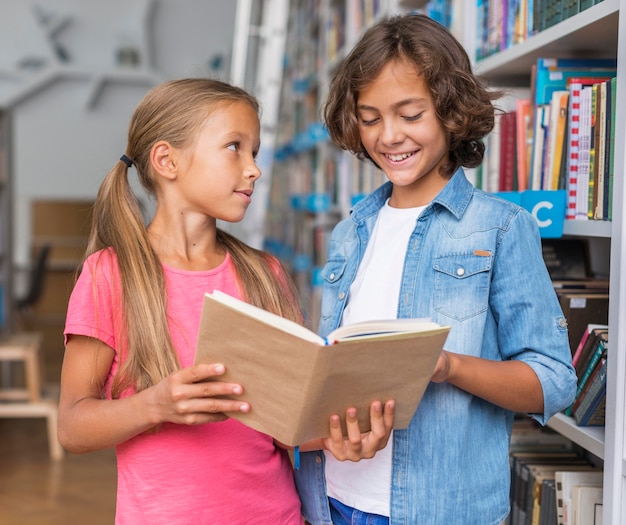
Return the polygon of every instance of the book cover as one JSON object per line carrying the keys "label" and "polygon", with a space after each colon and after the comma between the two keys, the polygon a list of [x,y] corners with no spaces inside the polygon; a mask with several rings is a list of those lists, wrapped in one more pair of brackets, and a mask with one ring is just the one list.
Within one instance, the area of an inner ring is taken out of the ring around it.
{"label": "book cover", "polygon": [[587,341],[575,366],[575,369],[579,385],[583,382],[583,378],[587,372],[590,365],[593,361],[597,362],[608,340],[608,329],[598,328],[594,328],[589,336]]}
{"label": "book cover", "polygon": [[565,132],[566,128],[569,91],[561,90],[553,92],[550,104],[550,130],[548,134],[549,140],[548,167],[547,165],[548,181],[546,189],[553,190],[559,189],[560,183],[561,162],[563,157],[563,152],[566,147]]}
{"label": "book cover", "polygon": [[592,86],[583,86],[581,90],[580,99],[580,117],[579,140],[578,179],[576,186],[576,219],[581,220],[588,220],[589,182],[591,143],[592,105]]}
{"label": "book cover", "polygon": [[585,387],[596,366],[605,355],[608,342],[608,331],[601,329],[594,329],[588,339],[575,366],[575,369],[578,380],[574,401],[565,411],[565,415],[572,416],[574,407],[578,399]]}
{"label": "book cover", "polygon": [[572,363],[575,367],[579,360],[584,348],[592,335],[596,329],[604,330],[608,330],[608,325],[596,324],[588,324],[582,336],[578,345],[573,353],[572,359]]}
{"label": "book cover", "polygon": [[585,426],[604,425],[604,405],[606,397],[606,382],[607,364],[606,353],[601,360],[598,372],[594,378],[593,384],[591,384],[586,395],[572,414],[578,426]]}
{"label": "book cover", "polygon": [[[576,414],[579,407],[585,397],[589,392],[597,376],[601,372],[602,366],[606,359],[606,350],[602,355],[600,359],[595,365],[586,383],[580,393],[576,398],[573,404],[572,415]],[[592,395],[594,395],[593,388],[592,390]]]}
{"label": "book cover", "polygon": [[611,80],[611,122],[610,135],[609,180],[607,211],[606,220],[612,220],[613,216],[613,190],[615,170],[615,142],[616,120],[616,101],[617,79],[618,78],[614,77]]}
{"label": "book cover", "polygon": [[571,524],[571,495],[572,487],[577,485],[602,486],[603,480],[603,473],[601,469],[583,469],[563,471],[555,471],[557,510],[557,519],[559,525],[565,525],[566,521]]}
{"label": "book cover", "polygon": [[572,487],[572,525],[602,525],[603,492],[603,487],[597,487],[581,485]]}
{"label": "book cover", "polygon": [[597,184],[599,144],[599,136],[600,128],[599,123],[601,99],[601,92],[599,88],[599,84],[592,84],[591,120],[590,143],[589,180],[588,184],[589,188],[588,203],[588,218],[593,219],[595,204],[597,197]]}
{"label": "book cover", "polygon": [[545,133],[544,126],[545,116],[548,106],[546,105],[537,105],[535,109],[533,117],[533,144],[531,158],[530,175],[529,188],[533,190],[542,190],[544,141]]}
{"label": "book cover", "polygon": [[616,80],[615,77],[607,81],[607,149],[605,165],[605,184],[602,220],[612,220],[613,185],[614,173],[615,126]]}
{"label": "book cover", "polygon": [[396,400],[395,426],[404,429],[409,423],[429,382],[449,329],[423,319],[396,319],[388,321],[361,323],[340,327],[324,339],[301,325],[216,291],[205,296],[195,359],[196,363],[223,363],[227,371],[218,380],[241,383],[244,393],[233,398],[250,403],[251,409],[248,413],[234,413],[229,416],[290,446],[295,446],[311,439],[329,436],[329,419],[332,414],[345,415],[346,408],[357,407],[361,429],[366,432],[369,428],[369,407],[372,401]]}
{"label": "book cover", "polygon": [[597,136],[597,145],[596,149],[597,161],[595,169],[595,186],[593,208],[593,220],[602,220],[603,215],[604,197],[605,188],[607,141],[607,82],[602,82],[598,84],[598,119],[596,124]]}
{"label": "book cover", "polygon": [[535,104],[549,104],[553,91],[569,89],[569,79],[576,77],[595,77],[602,76],[611,77],[616,75],[616,59],[609,58],[605,59],[581,58],[537,58],[537,69],[535,79]]}
{"label": "book cover", "polygon": [[529,168],[531,156],[532,142],[531,112],[532,110],[529,97],[517,100],[516,111],[516,149],[518,191],[528,190]]}
{"label": "book cover", "polygon": [[602,324],[608,324],[608,313],[609,293],[598,293],[593,290],[556,290],[559,301],[568,325],[568,333],[570,349],[574,349],[577,347],[580,337],[586,326],[591,323]]}
{"label": "book cover", "polygon": [[557,522],[556,513],[556,483],[555,479],[545,479],[542,484],[540,513],[539,516],[538,523],[532,525],[553,525]]}
{"label": "book cover", "polygon": [[499,191],[514,191],[518,189],[516,177],[516,121],[517,117],[516,110],[501,114],[500,143],[500,158],[499,181]]}

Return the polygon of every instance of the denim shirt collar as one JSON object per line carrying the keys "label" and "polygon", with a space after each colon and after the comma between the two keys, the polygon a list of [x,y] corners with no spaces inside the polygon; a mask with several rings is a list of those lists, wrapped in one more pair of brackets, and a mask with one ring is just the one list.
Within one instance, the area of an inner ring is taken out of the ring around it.
{"label": "denim shirt collar", "polygon": [[[440,192],[433,200],[431,205],[439,205],[447,209],[455,218],[460,219],[463,215],[468,206],[474,192],[474,188],[466,177],[462,168],[459,168]],[[378,213],[385,201],[391,196],[393,185],[389,180],[373,192],[362,200],[355,204],[351,211],[351,218],[353,222],[357,224]]]}

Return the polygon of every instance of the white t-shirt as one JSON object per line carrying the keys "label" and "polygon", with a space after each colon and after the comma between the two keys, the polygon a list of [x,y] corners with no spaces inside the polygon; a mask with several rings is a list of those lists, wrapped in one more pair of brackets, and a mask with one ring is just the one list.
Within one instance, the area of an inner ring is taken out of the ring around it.
{"label": "white t-shirt", "polygon": [[[365,253],[349,292],[348,302],[343,314],[341,324],[346,325],[361,321],[391,319],[397,318],[398,302],[406,251],[409,239],[416,225],[416,221],[425,206],[415,208],[401,209],[389,207],[388,200],[380,211]],[[393,438],[390,438],[388,445],[371,459],[365,459],[358,462],[342,462],[335,459],[330,452],[325,451],[326,461],[325,471],[328,495],[347,505],[365,512],[386,516],[390,516],[390,506],[392,451]]]}

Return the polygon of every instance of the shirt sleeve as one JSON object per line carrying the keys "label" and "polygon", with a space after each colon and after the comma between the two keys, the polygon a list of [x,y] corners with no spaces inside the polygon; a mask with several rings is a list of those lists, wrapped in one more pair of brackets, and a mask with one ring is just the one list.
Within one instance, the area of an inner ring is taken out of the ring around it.
{"label": "shirt sleeve", "polygon": [[542,255],[541,241],[536,223],[532,216],[523,209],[510,221],[510,228],[503,232],[494,267],[490,304],[498,325],[498,343],[503,359],[514,359],[526,362],[535,372],[543,388],[544,414],[531,414],[543,425],[556,413],[568,407],[573,401],[577,381],[571,358],[567,330],[567,323],[560,306]]}
{"label": "shirt sleeve", "polygon": [[116,349],[121,318],[120,297],[115,258],[109,252],[98,252],[88,257],[84,264],[82,270],[70,296],[64,332],[65,343],[69,334],[87,336],[100,340],[112,348]]}

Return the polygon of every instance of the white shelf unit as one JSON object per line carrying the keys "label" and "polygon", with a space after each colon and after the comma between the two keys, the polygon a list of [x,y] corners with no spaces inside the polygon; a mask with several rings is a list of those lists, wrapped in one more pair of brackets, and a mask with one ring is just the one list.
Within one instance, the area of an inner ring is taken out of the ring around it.
{"label": "white shelf unit", "polygon": [[[619,15],[626,12],[626,0],[604,0],[599,3],[529,38],[522,43],[479,61],[475,66],[476,72],[488,79],[493,85],[506,86],[529,85],[530,67],[539,57],[596,56],[618,56],[616,122],[621,123],[616,129],[616,148],[615,159],[616,173],[622,175],[615,178],[613,200],[613,222],[589,221],[565,221],[564,235],[585,237],[594,240],[608,240],[606,253],[599,255],[609,259],[610,277],[609,331],[610,335],[609,366],[607,385],[606,427],[578,427],[571,418],[559,413],[547,425],[604,461],[603,525],[617,525],[625,523],[626,509],[626,457],[625,438],[626,404],[625,400],[626,354],[626,325],[621,318],[626,312],[626,217],[623,206],[626,189],[623,175],[626,168],[626,130],[623,124],[626,120],[626,85],[620,81],[626,77],[626,16]],[[472,1],[472,7],[467,14],[465,22],[466,34],[464,44],[475,42],[476,3]]]}

